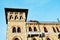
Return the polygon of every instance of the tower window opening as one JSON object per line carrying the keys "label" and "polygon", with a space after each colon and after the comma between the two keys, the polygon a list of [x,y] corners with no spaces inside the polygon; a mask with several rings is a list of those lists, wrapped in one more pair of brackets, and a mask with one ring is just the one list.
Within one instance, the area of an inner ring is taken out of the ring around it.
{"label": "tower window opening", "polygon": [[19,26],[17,29],[17,32],[21,32],[21,30]]}
{"label": "tower window opening", "polygon": [[15,17],[15,20],[18,19],[17,14]]}
{"label": "tower window opening", "polygon": [[13,14],[13,12],[10,12],[10,14]]}
{"label": "tower window opening", "polygon": [[15,12],[15,14],[18,14],[18,12]]}
{"label": "tower window opening", "polygon": [[11,14],[9,19],[13,19],[13,16]]}
{"label": "tower window opening", "polygon": [[14,27],[13,26],[12,32],[15,33],[16,32],[16,28]]}
{"label": "tower window opening", "polygon": [[20,19],[23,19],[22,15],[21,17],[20,15]]}

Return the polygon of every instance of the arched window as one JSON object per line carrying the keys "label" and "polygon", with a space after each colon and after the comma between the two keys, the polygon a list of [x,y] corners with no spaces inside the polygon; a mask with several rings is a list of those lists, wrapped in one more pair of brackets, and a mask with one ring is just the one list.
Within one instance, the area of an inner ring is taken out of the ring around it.
{"label": "arched window", "polygon": [[56,31],[54,27],[52,27],[54,32],[56,33]]}
{"label": "arched window", "polygon": [[50,40],[50,38],[47,38],[47,40]]}
{"label": "arched window", "polygon": [[17,29],[17,32],[21,32],[21,30],[19,26]]}
{"label": "arched window", "polygon": [[17,38],[13,39],[16,40],[20,40]]}
{"label": "arched window", "polygon": [[36,38],[31,39],[34,40],[36,40]]}
{"label": "arched window", "polygon": [[33,28],[29,27],[29,31],[32,31],[32,29]]}
{"label": "arched window", "polygon": [[38,28],[34,27],[34,31],[37,31],[37,29]]}
{"label": "arched window", "polygon": [[13,19],[13,17],[14,16],[10,15],[9,19]]}
{"label": "arched window", "polygon": [[44,26],[44,31],[47,32],[48,32],[47,28],[45,27]]}
{"label": "arched window", "polygon": [[20,15],[20,19],[23,19],[22,15],[21,17]]}
{"label": "arched window", "polygon": [[19,18],[18,17],[16,14],[15,19],[15,20]]}
{"label": "arched window", "polygon": [[56,28],[58,32],[60,32],[57,26]]}
{"label": "arched window", "polygon": [[16,28],[14,27],[13,26],[12,32],[15,33],[16,32]]}

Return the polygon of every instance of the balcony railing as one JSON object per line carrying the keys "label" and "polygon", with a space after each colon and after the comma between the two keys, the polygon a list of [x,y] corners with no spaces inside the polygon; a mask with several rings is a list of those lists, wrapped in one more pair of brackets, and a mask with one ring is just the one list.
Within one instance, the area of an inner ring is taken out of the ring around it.
{"label": "balcony railing", "polygon": [[[48,33],[44,32],[39,32],[35,31],[37,32],[27,32],[27,34],[43,34],[41,33],[50,34],[54,34],[52,33],[50,33],[46,32]],[[60,33],[53,33],[55,34],[59,34]]]}
{"label": "balcony railing", "polygon": [[42,34],[39,32],[27,32],[27,34]]}

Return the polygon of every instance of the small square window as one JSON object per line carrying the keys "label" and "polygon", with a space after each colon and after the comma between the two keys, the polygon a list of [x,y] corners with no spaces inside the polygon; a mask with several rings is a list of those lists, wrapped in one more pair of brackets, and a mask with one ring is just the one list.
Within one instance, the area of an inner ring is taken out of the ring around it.
{"label": "small square window", "polygon": [[13,14],[13,12],[10,12],[10,14]]}
{"label": "small square window", "polygon": [[15,14],[18,14],[18,12],[15,12]]}

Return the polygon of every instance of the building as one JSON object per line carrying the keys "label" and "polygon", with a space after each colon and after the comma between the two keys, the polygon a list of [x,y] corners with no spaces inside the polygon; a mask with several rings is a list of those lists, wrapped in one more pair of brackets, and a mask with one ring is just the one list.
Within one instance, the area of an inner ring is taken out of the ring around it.
{"label": "building", "polygon": [[23,9],[9,8],[5,8],[6,21],[7,27],[7,34],[5,35],[7,35],[6,39],[9,40],[60,40],[60,22],[40,22],[35,20],[31,20],[27,22],[27,19],[28,9]]}

